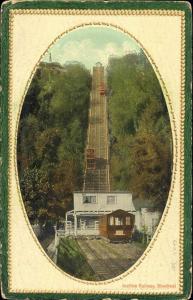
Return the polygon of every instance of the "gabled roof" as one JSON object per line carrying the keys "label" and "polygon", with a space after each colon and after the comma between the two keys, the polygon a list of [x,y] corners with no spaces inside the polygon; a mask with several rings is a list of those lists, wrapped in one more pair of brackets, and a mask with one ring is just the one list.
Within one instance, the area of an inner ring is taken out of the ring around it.
{"label": "gabled roof", "polygon": [[109,215],[118,216],[122,216],[125,215],[123,216],[130,215],[134,216],[135,215],[131,213],[123,210],[121,209],[117,209],[119,210],[116,210],[108,214]]}
{"label": "gabled roof", "polygon": [[107,194],[111,195],[116,194],[133,194],[129,191],[113,191],[107,192],[99,191],[95,192],[91,191],[84,191],[86,192],[80,191],[74,191],[73,194],[85,194],[83,195],[88,194]]}

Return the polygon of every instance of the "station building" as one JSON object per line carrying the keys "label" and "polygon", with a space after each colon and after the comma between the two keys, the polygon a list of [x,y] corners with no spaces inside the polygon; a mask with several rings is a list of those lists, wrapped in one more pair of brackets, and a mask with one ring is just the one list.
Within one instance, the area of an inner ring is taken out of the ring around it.
{"label": "station building", "polygon": [[[95,235],[95,236],[100,234],[99,227],[100,216],[101,217],[105,215],[119,210],[120,211],[132,213],[132,214],[136,212],[132,199],[132,194],[128,192],[97,192],[93,193],[85,192],[74,192],[73,198],[74,204],[74,209],[66,213],[65,222],[65,231],[66,235]],[[119,212],[119,216],[115,216],[114,221],[114,225],[123,225],[123,219]]]}

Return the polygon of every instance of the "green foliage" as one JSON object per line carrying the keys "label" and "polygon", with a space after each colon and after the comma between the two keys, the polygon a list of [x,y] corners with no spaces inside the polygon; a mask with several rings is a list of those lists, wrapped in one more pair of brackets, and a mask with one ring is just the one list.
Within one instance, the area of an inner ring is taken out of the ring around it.
{"label": "green foliage", "polygon": [[172,142],[171,131],[167,109],[160,85],[150,64],[142,52],[139,54],[130,54],[120,58],[113,58],[110,60],[107,73],[109,101],[109,116],[111,147],[110,151],[111,157],[110,167],[111,175],[111,187],[115,190],[130,190],[134,195],[134,199],[140,200],[142,206],[148,206],[162,210],[164,208],[169,189],[171,177],[171,154]]}
{"label": "green foliage", "polygon": [[[18,168],[21,190],[27,212],[32,222],[38,221],[41,223],[58,221],[64,217],[65,211],[72,208],[72,191],[82,189],[85,141],[88,124],[88,111],[91,86],[91,77],[89,72],[79,63],[65,65],[41,63],[33,79],[25,99],[21,115],[18,136]],[[120,58],[111,58],[107,70],[107,75],[109,106],[110,158],[111,190],[129,190],[133,193],[135,201],[141,201],[142,206],[148,206],[162,210],[165,206],[170,184],[172,163],[171,162],[172,140],[168,114],[161,88],[153,70],[142,51],[140,54],[129,54]]]}
{"label": "green foliage", "polygon": [[72,208],[72,192],[82,188],[83,163],[86,134],[88,123],[88,112],[89,98],[91,86],[91,77],[89,72],[80,64],[69,64],[62,67],[58,64],[50,63],[52,64],[41,63],[32,81],[23,105],[19,127],[18,138],[18,168],[21,190],[26,209],[29,217],[32,222],[37,221],[41,223],[54,222],[58,221],[64,217],[66,210]]}
{"label": "green foliage", "polygon": [[77,241],[73,239],[65,238],[61,238],[60,241],[58,248],[57,262],[58,266],[66,272],[76,277],[86,280],[96,280],[95,275],[95,274],[89,265],[79,246]]}

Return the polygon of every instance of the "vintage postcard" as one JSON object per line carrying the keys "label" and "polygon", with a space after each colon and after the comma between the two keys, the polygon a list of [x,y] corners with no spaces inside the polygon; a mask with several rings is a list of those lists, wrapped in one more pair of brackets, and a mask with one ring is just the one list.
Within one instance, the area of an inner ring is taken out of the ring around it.
{"label": "vintage postcard", "polygon": [[110,298],[123,299],[159,299],[189,299],[191,287],[191,247],[190,139],[191,27],[191,10],[189,2],[179,1],[99,2],[9,1],[2,4],[2,128],[3,132],[2,149],[2,187],[3,225],[2,296],[7,299],[96,299]]}

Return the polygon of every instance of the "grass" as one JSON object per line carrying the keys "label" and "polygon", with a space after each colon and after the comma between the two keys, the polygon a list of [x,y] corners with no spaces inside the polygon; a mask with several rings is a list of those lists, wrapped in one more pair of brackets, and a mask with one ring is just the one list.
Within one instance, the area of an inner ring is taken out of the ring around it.
{"label": "grass", "polygon": [[57,261],[57,265],[63,270],[73,276],[86,280],[96,280],[96,276],[93,270],[92,270],[80,248],[76,240],[71,238],[61,238],[59,243],[58,250]]}

